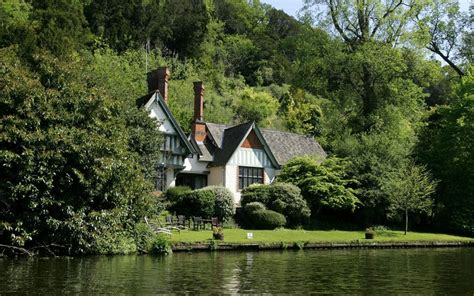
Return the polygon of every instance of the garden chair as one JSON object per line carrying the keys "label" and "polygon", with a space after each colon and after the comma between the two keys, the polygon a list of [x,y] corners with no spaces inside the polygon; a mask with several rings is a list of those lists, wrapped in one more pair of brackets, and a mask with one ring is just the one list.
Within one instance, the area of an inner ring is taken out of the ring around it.
{"label": "garden chair", "polygon": [[176,223],[177,227],[182,229],[186,229],[186,217],[183,215],[178,215],[177,217],[177,221]]}
{"label": "garden chair", "polygon": [[165,234],[170,236],[172,235],[171,230],[170,230],[166,228],[156,224],[157,223],[149,222],[146,216],[144,218],[147,225],[156,233],[161,234]]}
{"label": "garden chair", "polygon": [[219,223],[218,217],[212,217],[211,219],[211,223],[212,227],[220,227],[222,226],[221,223]]}
{"label": "garden chair", "polygon": [[203,223],[203,221],[202,217],[193,217],[193,228],[194,230],[198,230],[202,227]]}

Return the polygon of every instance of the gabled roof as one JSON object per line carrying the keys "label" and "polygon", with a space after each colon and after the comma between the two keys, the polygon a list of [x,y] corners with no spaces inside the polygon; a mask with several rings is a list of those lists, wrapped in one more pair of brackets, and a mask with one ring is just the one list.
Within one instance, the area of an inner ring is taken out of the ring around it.
{"label": "gabled roof", "polygon": [[158,90],[155,90],[142,97],[141,97],[136,100],[137,106],[142,107],[149,109],[153,102],[156,102],[162,109],[177,133],[181,141],[185,146],[189,152],[189,153],[196,154],[196,151],[187,138],[182,129],[172,114],[167,105],[163,100],[161,95]]}
{"label": "gabled roof", "polygon": [[275,167],[279,167],[279,164],[262,134],[254,122],[248,122],[236,126],[225,128],[225,126],[220,126],[220,128],[216,128],[216,125],[210,127],[213,131],[209,130],[214,140],[220,147],[214,151],[214,158],[211,165],[216,166],[224,165],[227,163],[234,153],[242,144],[252,130],[254,130],[257,136],[264,147],[264,149]]}
{"label": "gabled roof", "polygon": [[[260,132],[275,158],[277,162],[280,166],[287,164],[288,160],[296,156],[301,156],[305,155],[318,156],[325,158],[327,155],[319,143],[314,138],[307,136],[289,132],[285,132],[268,129],[261,129]],[[226,141],[227,137],[227,130],[232,129],[232,127],[220,124],[206,123],[206,125],[211,136],[217,144],[220,149],[215,150],[225,150],[229,148]],[[228,153],[233,153],[234,149],[230,152]],[[235,126],[240,128],[241,125]]]}

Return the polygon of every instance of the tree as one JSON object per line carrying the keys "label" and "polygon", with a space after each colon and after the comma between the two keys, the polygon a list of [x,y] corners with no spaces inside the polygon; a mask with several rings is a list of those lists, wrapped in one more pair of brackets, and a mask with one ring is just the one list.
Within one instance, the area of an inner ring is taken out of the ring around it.
{"label": "tree", "polygon": [[464,39],[468,34],[472,34],[472,29],[469,25],[469,19],[467,15],[460,10],[458,1],[448,0],[435,0],[426,5],[416,17],[417,23],[419,29],[418,36],[422,40],[422,44],[426,44],[426,48],[437,55],[453,69],[460,77],[465,74],[460,64],[467,61],[462,54],[464,41],[470,42]]}
{"label": "tree", "polygon": [[350,176],[349,168],[350,164],[348,160],[335,157],[331,157],[320,163],[315,159],[311,157],[295,157],[288,162],[283,168],[278,178],[278,182],[285,182],[293,184],[299,187],[304,198],[310,207],[312,214],[315,215],[319,213],[321,209],[326,208],[338,210],[349,209],[353,211],[360,203],[357,197],[357,192],[356,187],[358,182]]}
{"label": "tree", "polygon": [[428,120],[428,124],[423,129],[420,135],[420,142],[416,149],[418,159],[427,166],[439,182],[434,199],[434,220],[439,228],[460,232],[469,233],[474,226],[474,194],[474,154],[474,78],[470,70],[455,87],[450,104],[437,107]]}
{"label": "tree", "polygon": [[[62,61],[48,54],[36,55],[34,64],[29,67],[19,60],[12,48],[1,49],[0,88],[0,168],[0,205],[0,241],[17,246],[33,247],[53,245],[61,246],[60,251],[69,254],[123,252],[133,250],[133,238],[132,231],[136,223],[156,207],[148,193],[152,190],[152,183],[145,179],[145,169],[140,165],[141,138],[133,136],[136,128],[151,127],[156,130],[157,124],[142,111],[143,124],[134,125],[128,118],[126,105],[108,94],[107,89],[96,83],[81,59]],[[114,246],[122,246],[126,249],[118,249]]]}
{"label": "tree", "polygon": [[273,118],[276,114],[279,107],[278,101],[274,98],[268,93],[263,91],[256,91],[248,88],[243,91],[240,100],[238,100],[234,107],[236,114],[237,119],[241,122],[254,121],[261,126],[269,126]]}
{"label": "tree", "polygon": [[347,0],[305,0],[307,12],[314,7],[317,13],[327,13],[330,22],[335,30],[342,38],[346,43],[350,44],[353,49],[359,44],[371,41],[381,41],[388,44],[394,44],[398,43],[401,36],[405,33],[410,20],[413,18],[414,13],[418,11],[420,3],[415,0],[391,0],[387,1],[371,0],[359,0],[355,1]]}
{"label": "tree", "polygon": [[409,161],[396,170],[387,173],[387,177],[383,186],[388,193],[389,197],[391,214],[393,215],[399,211],[403,211],[405,218],[405,236],[408,230],[409,213],[415,211],[431,213],[433,201],[430,197],[435,191],[436,183],[431,180],[431,176],[425,168]]}

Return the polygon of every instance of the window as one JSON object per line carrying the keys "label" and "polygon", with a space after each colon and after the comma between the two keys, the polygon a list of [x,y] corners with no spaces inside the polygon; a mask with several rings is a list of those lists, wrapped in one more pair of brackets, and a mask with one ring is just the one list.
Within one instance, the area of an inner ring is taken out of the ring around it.
{"label": "window", "polygon": [[263,184],[264,182],[263,168],[245,167],[239,167],[239,189],[243,189],[254,183]]}

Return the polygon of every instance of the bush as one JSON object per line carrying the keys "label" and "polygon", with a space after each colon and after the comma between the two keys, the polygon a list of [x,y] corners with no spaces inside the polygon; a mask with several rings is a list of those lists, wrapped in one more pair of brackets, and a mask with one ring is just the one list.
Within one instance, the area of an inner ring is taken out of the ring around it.
{"label": "bush", "polygon": [[241,205],[244,207],[247,203],[254,202],[260,202],[265,205],[268,205],[271,199],[270,186],[271,185],[253,184],[249,186],[242,190],[241,195]]}
{"label": "bush", "polygon": [[246,204],[244,208],[244,211],[247,213],[251,213],[258,210],[266,210],[266,208],[264,204],[260,202],[251,202],[247,204]]}
{"label": "bush", "polygon": [[151,249],[148,251],[152,254],[157,255],[167,255],[172,253],[172,247],[170,242],[166,236],[162,235],[157,235],[154,240]]}
{"label": "bush", "polygon": [[232,192],[228,189],[222,186],[210,186],[202,189],[203,190],[210,191],[214,196],[215,201],[214,210],[214,215],[212,216],[218,217],[219,221],[228,221],[235,213],[235,205],[233,196]]}
{"label": "bush", "polygon": [[208,190],[202,189],[195,190],[185,193],[175,205],[174,208],[179,210],[174,211],[178,214],[184,215],[188,217],[196,216],[207,217],[211,217],[214,213],[215,201],[215,197],[213,192]]}
{"label": "bush", "polygon": [[310,216],[311,212],[306,202],[301,195],[300,189],[292,184],[284,183],[278,183],[270,185],[251,185],[242,191],[241,205],[245,208],[247,204],[258,202],[266,206],[266,208],[283,214],[287,220],[287,226],[292,227],[296,227],[302,225]]}
{"label": "bush", "polygon": [[150,226],[145,223],[138,223],[135,227],[135,241],[137,249],[138,252],[142,253],[146,253],[150,251],[157,236]]}
{"label": "bush", "polygon": [[291,184],[285,183],[277,183],[273,185],[272,184],[270,189],[271,195],[271,200],[268,208],[277,212],[282,213],[286,217],[287,221],[287,226],[292,227],[296,227],[301,225],[309,219],[311,212],[306,202],[302,197],[300,189],[296,186]]}
{"label": "bush", "polygon": [[271,210],[256,210],[246,215],[249,219],[250,224],[251,224],[250,228],[268,230],[272,230],[276,228],[283,227],[286,223],[286,218],[281,214]]}
{"label": "bush", "polygon": [[171,187],[164,192],[162,196],[163,197],[165,201],[169,203],[168,209],[172,212],[177,213],[182,213],[181,208],[178,206],[182,205],[182,201],[183,197],[186,193],[191,192],[191,188],[186,186],[178,186],[176,187]]}

